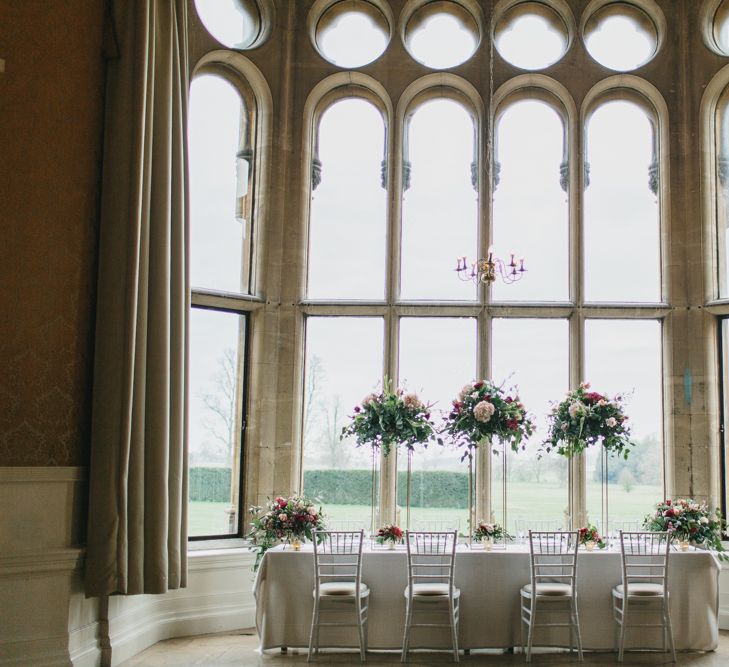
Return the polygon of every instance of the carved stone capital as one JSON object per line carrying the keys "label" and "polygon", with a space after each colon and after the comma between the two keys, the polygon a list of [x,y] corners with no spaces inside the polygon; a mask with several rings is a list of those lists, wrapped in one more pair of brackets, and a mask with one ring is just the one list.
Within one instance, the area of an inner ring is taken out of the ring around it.
{"label": "carved stone capital", "polygon": [[403,192],[408,190],[411,185],[411,181],[412,163],[408,160],[403,161],[402,176],[402,184]]}
{"label": "carved stone capital", "polygon": [[568,161],[563,161],[560,165],[560,185],[562,190],[567,193],[569,189],[569,165]]}
{"label": "carved stone capital", "polygon": [[498,186],[500,182],[501,162],[494,160],[493,165],[492,172],[493,190],[495,191]]}
{"label": "carved stone capital", "polygon": [[648,184],[651,191],[654,195],[658,195],[659,177],[659,167],[658,163],[655,158],[651,163],[648,168]]}
{"label": "carved stone capital", "polygon": [[315,156],[312,160],[311,173],[312,191],[316,189],[321,182],[322,178],[322,162]]}

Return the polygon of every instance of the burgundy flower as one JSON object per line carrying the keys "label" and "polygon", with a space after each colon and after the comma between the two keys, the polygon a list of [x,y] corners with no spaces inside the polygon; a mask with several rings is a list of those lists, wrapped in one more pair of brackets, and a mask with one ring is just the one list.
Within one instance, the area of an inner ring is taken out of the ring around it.
{"label": "burgundy flower", "polygon": [[505,400],[505,401],[507,404],[511,404],[513,401],[513,399],[509,396],[507,396]]}
{"label": "burgundy flower", "polygon": [[481,389],[484,385],[484,381],[479,381],[475,383],[474,383],[473,387],[477,390]]}
{"label": "burgundy flower", "polygon": [[361,410],[362,409],[358,406],[354,407],[354,413],[359,413]]}

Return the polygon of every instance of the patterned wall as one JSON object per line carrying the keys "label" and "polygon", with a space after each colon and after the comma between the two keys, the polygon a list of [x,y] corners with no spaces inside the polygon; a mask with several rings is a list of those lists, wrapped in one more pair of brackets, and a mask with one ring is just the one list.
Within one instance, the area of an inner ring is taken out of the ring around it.
{"label": "patterned wall", "polygon": [[0,58],[5,59],[5,71],[0,77],[0,295],[0,466],[71,466],[88,464],[91,372],[93,352],[93,308],[95,288],[99,177],[102,139],[104,64],[102,53],[103,3],[89,0],[22,1],[0,0]]}

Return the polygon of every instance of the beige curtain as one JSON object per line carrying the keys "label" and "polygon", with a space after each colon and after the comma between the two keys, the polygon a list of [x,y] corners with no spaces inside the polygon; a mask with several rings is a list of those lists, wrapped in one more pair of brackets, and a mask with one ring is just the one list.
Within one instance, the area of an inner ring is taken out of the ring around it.
{"label": "beige curtain", "polygon": [[188,256],[186,189],[186,141],[188,74],[186,58],[186,0],[120,0],[112,4],[119,56],[109,63],[107,89],[92,424],[92,440],[86,585],[87,595],[158,593],[185,586],[187,538],[186,387],[188,296]]}

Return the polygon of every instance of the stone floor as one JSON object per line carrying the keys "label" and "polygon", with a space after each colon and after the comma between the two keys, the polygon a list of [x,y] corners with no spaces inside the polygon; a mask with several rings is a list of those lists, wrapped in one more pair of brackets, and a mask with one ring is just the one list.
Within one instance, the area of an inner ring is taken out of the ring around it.
{"label": "stone floor", "polygon": [[[231,633],[179,638],[161,642],[122,664],[120,667],[218,667],[223,665],[282,667],[306,663],[306,653],[289,650],[288,654],[282,654],[278,651],[270,651],[262,655],[257,650],[257,638],[254,630],[242,630]],[[718,651],[709,653],[678,653],[678,664],[699,667],[729,667],[729,631],[721,631]],[[467,656],[461,655],[461,663],[475,665],[524,665],[524,656],[478,651]],[[573,665],[577,663],[576,657],[564,652],[534,652],[531,664],[552,666]],[[623,665],[667,665],[672,664],[665,653],[627,653]],[[359,663],[358,653],[324,653],[310,664],[325,667]],[[446,653],[416,652],[411,655],[409,665],[452,664],[450,655]],[[586,653],[583,666],[617,664],[616,656],[612,653]],[[400,665],[399,654],[368,652],[367,662],[376,665]]]}

